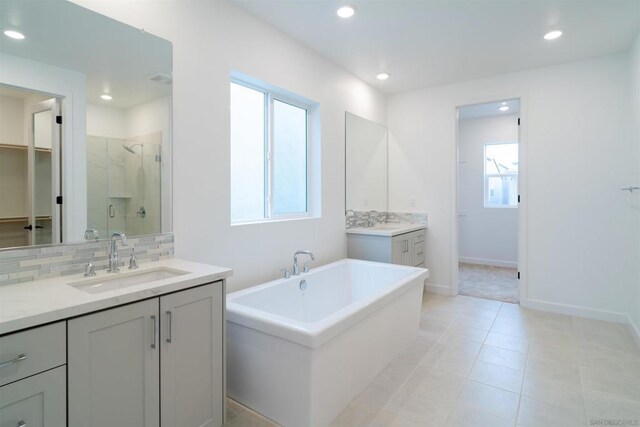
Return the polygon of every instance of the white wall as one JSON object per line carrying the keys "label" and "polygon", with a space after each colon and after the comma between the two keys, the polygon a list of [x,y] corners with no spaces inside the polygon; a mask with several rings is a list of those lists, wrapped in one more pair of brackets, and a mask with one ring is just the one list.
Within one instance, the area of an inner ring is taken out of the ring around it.
{"label": "white wall", "polygon": [[[638,212],[629,209],[628,196],[618,189],[636,179],[638,167],[638,143],[634,141],[630,125],[632,118],[629,84],[628,55],[620,54],[400,94],[388,100],[388,127],[390,131],[390,211],[425,211],[429,213],[427,248],[427,267],[431,270],[430,285],[440,285],[440,290],[449,290],[455,261],[452,245],[455,240],[455,116],[456,106],[513,98],[522,98],[521,148],[526,159],[525,181],[522,188],[526,245],[522,254],[528,267],[522,273],[527,292],[521,300],[524,305],[622,321],[626,319],[631,291],[638,283]],[[415,209],[408,206],[411,198],[417,200]],[[423,185],[405,185],[417,182]]]}
{"label": "white wall", "polygon": [[[173,207],[177,257],[234,268],[234,277],[230,282],[230,291],[278,277],[280,268],[291,266],[293,252],[300,248],[314,251],[318,265],[342,258],[346,255],[346,239],[344,229],[344,135],[346,110],[385,125],[386,106],[384,95],[294,40],[227,2],[145,2],[133,1],[103,2],[91,0],[78,0],[79,4],[169,40],[173,43],[173,152]],[[322,126],[322,218],[239,226],[230,226],[229,115],[229,78],[233,69],[320,103]]]}
{"label": "white wall", "polygon": [[459,260],[464,262],[511,267],[517,267],[517,208],[484,208],[484,143],[518,142],[517,114],[506,115],[460,120],[458,127],[458,161],[458,214],[459,236]]}
{"label": "white wall", "polygon": [[104,137],[109,138],[123,139],[127,136],[126,127],[126,115],[125,111],[120,109],[87,103],[86,108],[86,119],[87,135]]}
{"label": "white wall", "polygon": [[[640,186],[640,33],[636,38],[635,42],[631,50],[629,67],[631,82],[631,86],[632,104],[631,109],[634,121],[633,122],[635,133],[634,137],[637,149],[637,158],[638,166],[635,177],[630,185]],[[637,271],[637,276],[636,285],[629,299],[629,310],[630,318],[635,328],[637,334],[640,336],[640,271]],[[629,195],[630,209],[635,212],[636,220],[640,223],[640,192],[636,192],[633,196]],[[636,236],[636,243],[640,248],[640,232]],[[636,268],[640,270],[640,255],[636,260]],[[640,224],[637,228],[640,229]]]}

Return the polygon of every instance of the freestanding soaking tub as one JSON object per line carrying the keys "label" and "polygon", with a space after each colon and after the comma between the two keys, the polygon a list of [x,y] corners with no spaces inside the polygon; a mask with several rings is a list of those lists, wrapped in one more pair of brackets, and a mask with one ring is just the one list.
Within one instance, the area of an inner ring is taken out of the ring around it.
{"label": "freestanding soaking tub", "polygon": [[365,261],[344,259],[288,279],[281,279],[229,294],[227,298],[227,365],[228,392],[231,397],[282,425],[295,427],[328,425],[377,374],[414,340],[418,331],[424,280],[429,276],[426,269]]}

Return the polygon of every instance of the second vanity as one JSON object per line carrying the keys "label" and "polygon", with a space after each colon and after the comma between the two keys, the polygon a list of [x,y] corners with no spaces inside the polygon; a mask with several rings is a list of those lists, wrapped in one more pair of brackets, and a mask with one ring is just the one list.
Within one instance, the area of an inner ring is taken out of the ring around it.
{"label": "second vanity", "polygon": [[126,425],[145,426],[168,426],[223,425],[224,419],[225,380],[224,318],[225,282],[232,270],[172,258],[142,265],[139,269],[110,274],[102,271],[95,277],[65,276],[0,287],[0,425],[21,427],[104,426]]}
{"label": "second vanity", "polygon": [[381,223],[373,227],[364,227],[350,228],[346,230],[348,237],[348,245],[347,254],[348,258],[382,262],[419,267],[425,267],[425,242],[426,224]]}

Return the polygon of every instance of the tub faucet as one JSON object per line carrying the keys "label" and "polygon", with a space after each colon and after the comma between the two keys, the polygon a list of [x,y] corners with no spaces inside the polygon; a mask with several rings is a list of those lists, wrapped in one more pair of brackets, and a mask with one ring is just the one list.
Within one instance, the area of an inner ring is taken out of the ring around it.
{"label": "tub faucet", "polygon": [[315,259],[313,253],[310,251],[305,251],[299,250],[294,253],[294,258],[293,271],[292,275],[297,277],[300,273],[300,268],[298,262],[298,255],[309,255],[312,261],[313,260]]}
{"label": "tub faucet", "polygon": [[121,240],[123,246],[127,246],[127,238],[125,234],[116,232],[112,234],[111,241],[111,252],[109,256],[109,267],[107,272],[114,273],[119,271],[118,261],[117,244],[117,239]]}

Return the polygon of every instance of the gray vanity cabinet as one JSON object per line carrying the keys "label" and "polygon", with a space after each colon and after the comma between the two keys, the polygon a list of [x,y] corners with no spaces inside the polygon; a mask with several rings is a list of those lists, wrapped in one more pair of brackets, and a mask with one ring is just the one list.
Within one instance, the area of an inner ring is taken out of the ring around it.
{"label": "gray vanity cabinet", "polygon": [[425,229],[419,230],[393,236],[374,235],[364,234],[348,234],[348,258],[390,263],[409,266],[424,267],[425,259]]}
{"label": "gray vanity cabinet", "polygon": [[65,321],[5,335],[0,337],[0,427],[62,427],[66,426],[66,337]]}
{"label": "gray vanity cabinet", "polygon": [[69,427],[102,427],[123,426],[168,427],[177,426],[186,427],[206,425],[222,426],[224,404],[223,363],[224,287],[219,283],[214,283],[68,320]]}

